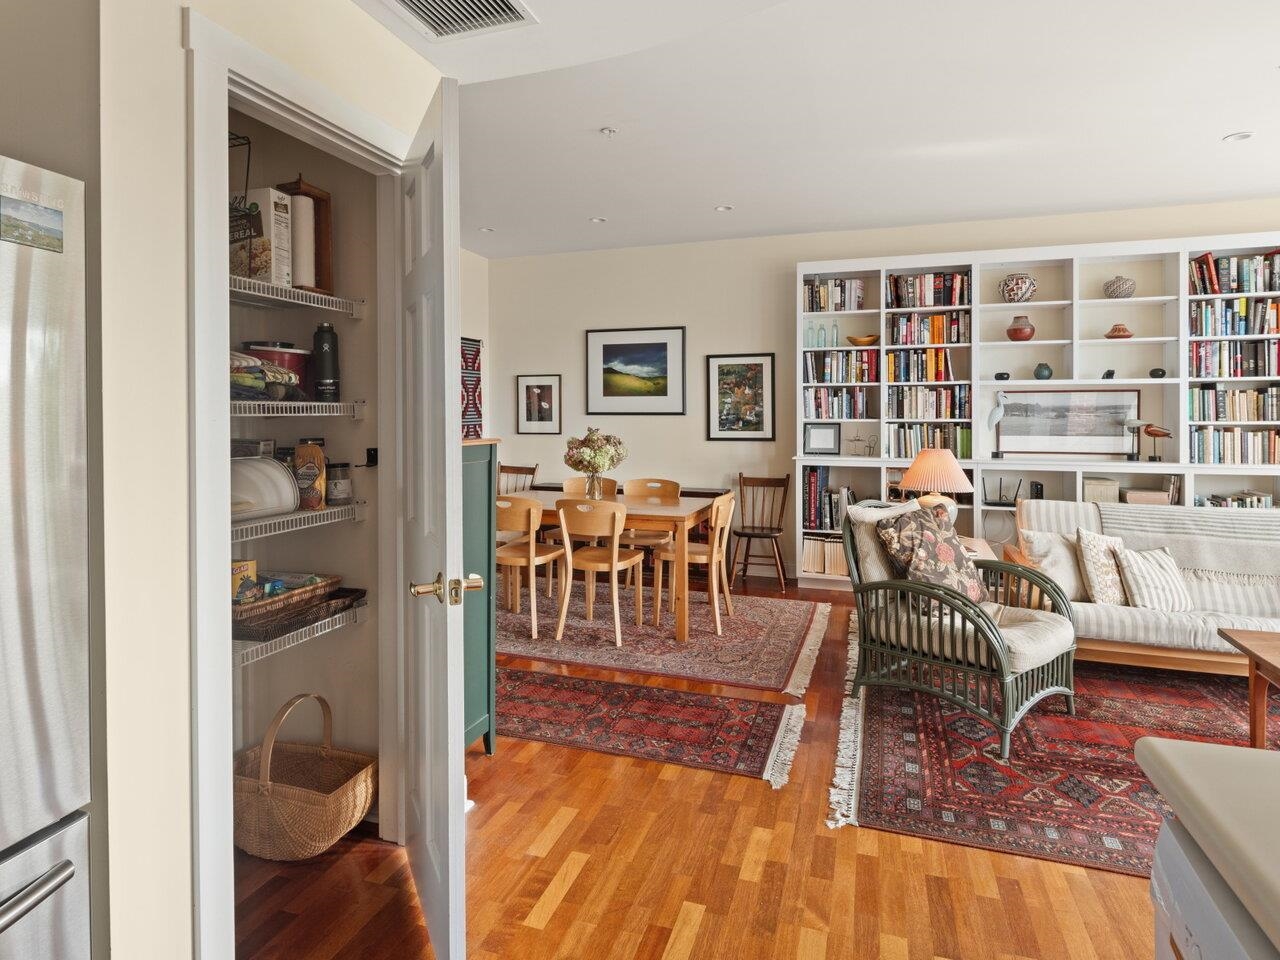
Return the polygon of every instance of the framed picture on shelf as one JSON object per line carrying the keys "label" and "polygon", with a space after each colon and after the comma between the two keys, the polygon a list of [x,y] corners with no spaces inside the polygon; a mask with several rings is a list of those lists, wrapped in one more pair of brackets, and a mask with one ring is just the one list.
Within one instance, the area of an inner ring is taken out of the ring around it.
{"label": "framed picture on shelf", "polygon": [[761,354],[707,355],[707,440],[742,440],[773,441],[775,437],[775,394],[774,353]]}
{"label": "framed picture on shelf", "polygon": [[685,327],[654,327],[646,328],[586,330],[586,413],[590,415],[613,414],[683,415],[686,411],[685,348]]}
{"label": "framed picture on shelf", "polygon": [[811,423],[804,424],[803,447],[805,455],[839,455],[841,450],[840,439],[840,433],[841,427],[839,423]]}
{"label": "framed picture on shelf", "polygon": [[561,435],[561,375],[516,375],[516,433],[521,434]]}
{"label": "framed picture on shelf", "polygon": [[1125,421],[1139,418],[1140,391],[1136,389],[1005,390],[1004,417],[997,424],[995,449],[1005,454],[1058,454],[1124,456],[1133,449],[1133,436],[1125,429]]}

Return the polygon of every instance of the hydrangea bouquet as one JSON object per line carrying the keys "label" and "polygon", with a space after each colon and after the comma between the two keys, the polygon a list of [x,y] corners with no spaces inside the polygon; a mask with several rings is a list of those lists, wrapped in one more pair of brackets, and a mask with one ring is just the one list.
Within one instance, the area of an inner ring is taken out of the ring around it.
{"label": "hydrangea bouquet", "polygon": [[602,493],[600,479],[601,475],[615,468],[626,460],[628,452],[622,440],[617,436],[603,433],[597,428],[589,428],[584,437],[568,439],[564,463],[573,470],[587,475],[587,498],[599,499]]}

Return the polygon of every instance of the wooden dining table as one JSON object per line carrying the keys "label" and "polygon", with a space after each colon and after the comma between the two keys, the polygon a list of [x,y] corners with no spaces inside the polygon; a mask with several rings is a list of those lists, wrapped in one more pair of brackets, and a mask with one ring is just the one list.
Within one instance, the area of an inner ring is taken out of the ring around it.
{"label": "wooden dining table", "polygon": [[[689,634],[689,597],[688,556],[689,530],[710,517],[713,500],[708,498],[683,496],[676,498],[617,495],[601,498],[627,507],[625,526],[629,529],[672,532],[676,557],[672,579],[672,586],[676,611],[675,636],[678,642],[687,642]],[[518,495],[539,500],[543,505],[542,524],[551,525],[559,523],[555,507],[556,501],[567,498],[562,491],[532,488]]]}

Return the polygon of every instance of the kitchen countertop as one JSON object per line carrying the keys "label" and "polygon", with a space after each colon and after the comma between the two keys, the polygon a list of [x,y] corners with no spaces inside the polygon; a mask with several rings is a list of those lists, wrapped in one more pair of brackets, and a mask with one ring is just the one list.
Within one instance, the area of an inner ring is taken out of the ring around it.
{"label": "kitchen countertop", "polygon": [[1136,742],[1136,760],[1173,809],[1177,817],[1274,945],[1280,950],[1280,752],[1226,745],[1145,737]]}

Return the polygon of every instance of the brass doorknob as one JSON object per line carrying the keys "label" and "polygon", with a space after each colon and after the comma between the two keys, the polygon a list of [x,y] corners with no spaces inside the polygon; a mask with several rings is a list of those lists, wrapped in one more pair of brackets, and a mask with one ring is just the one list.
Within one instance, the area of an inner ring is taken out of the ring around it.
{"label": "brass doorknob", "polygon": [[426,583],[416,583],[411,581],[409,585],[409,592],[411,597],[435,596],[439,602],[445,603],[445,586],[442,573],[438,573],[434,581]]}

